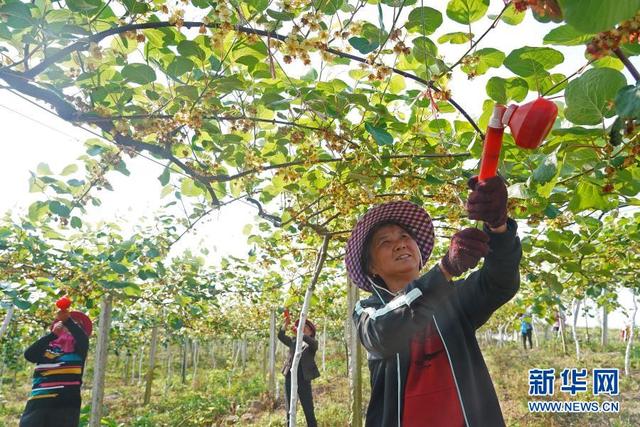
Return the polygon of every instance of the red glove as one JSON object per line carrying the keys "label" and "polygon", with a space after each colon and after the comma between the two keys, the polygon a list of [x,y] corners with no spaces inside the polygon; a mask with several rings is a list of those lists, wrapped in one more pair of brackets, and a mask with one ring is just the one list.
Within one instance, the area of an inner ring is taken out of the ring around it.
{"label": "red glove", "polygon": [[442,259],[442,265],[452,277],[459,276],[468,270],[476,267],[480,259],[488,254],[489,250],[488,242],[490,237],[484,232],[475,228],[466,228],[453,235],[450,246],[447,253]]}
{"label": "red glove", "polygon": [[490,178],[486,181],[478,182],[478,177],[474,176],[468,180],[468,186],[472,191],[469,196],[467,202],[467,210],[469,214],[469,219],[485,221],[491,228],[496,228],[506,223],[507,219],[507,189],[504,181],[501,177],[497,176]]}

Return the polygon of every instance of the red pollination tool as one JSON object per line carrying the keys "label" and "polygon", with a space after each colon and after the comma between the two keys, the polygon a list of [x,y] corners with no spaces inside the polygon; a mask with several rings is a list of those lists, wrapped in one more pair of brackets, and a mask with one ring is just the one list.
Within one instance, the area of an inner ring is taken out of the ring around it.
{"label": "red pollination tool", "polygon": [[71,304],[71,300],[66,296],[62,297],[56,301],[56,305],[59,309],[63,311],[68,310]]}
{"label": "red pollination tool", "polygon": [[496,175],[497,167],[501,150],[504,128],[509,127],[517,146],[528,149],[538,148],[550,131],[557,116],[558,110],[556,105],[552,102],[543,98],[539,98],[533,101],[520,106],[513,104],[507,107],[501,104],[496,104],[487,129],[483,150],[479,175],[479,180],[483,181]]}

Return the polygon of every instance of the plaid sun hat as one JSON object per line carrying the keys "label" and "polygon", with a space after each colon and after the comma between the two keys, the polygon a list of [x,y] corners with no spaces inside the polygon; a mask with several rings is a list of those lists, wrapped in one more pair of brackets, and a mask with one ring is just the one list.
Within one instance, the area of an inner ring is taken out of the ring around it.
{"label": "plaid sun hat", "polygon": [[[311,329],[312,335],[313,336],[317,335],[316,334],[316,327],[310,320],[306,319],[305,321],[305,325],[309,327]],[[297,319],[295,323],[294,331],[296,328],[297,330],[297,328],[299,324],[299,319]]]}
{"label": "plaid sun hat", "polygon": [[349,277],[355,285],[368,292],[373,292],[371,284],[362,268],[361,261],[362,251],[366,249],[364,245],[370,231],[379,223],[389,221],[396,222],[406,227],[414,234],[421,253],[422,261],[422,267],[429,258],[434,246],[434,230],[431,218],[424,209],[409,201],[395,201],[376,206],[365,213],[356,224],[347,242],[345,262]]}

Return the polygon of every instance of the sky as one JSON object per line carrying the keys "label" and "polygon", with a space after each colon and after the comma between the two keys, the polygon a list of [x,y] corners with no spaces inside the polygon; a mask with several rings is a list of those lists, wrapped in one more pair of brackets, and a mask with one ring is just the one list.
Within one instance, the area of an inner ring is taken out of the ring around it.
{"label": "sky", "polygon": [[[9,210],[22,213],[39,196],[28,192],[29,173],[41,162],[47,163],[55,174],[84,154],[84,141],[95,136],[48,113],[6,90],[0,89],[0,128],[3,132],[4,142],[0,158],[0,180],[1,186],[0,215]],[[99,208],[91,207],[84,219],[92,223],[119,218],[121,222],[132,225],[143,216],[150,216],[169,200],[160,198],[161,186],[157,178],[162,172],[162,166],[139,157],[126,160],[131,175],[127,177],[114,172],[109,177],[115,191],[101,191],[102,204]],[[242,230],[245,224],[255,222],[256,208],[244,202],[237,202],[218,211],[179,242],[174,251],[178,253],[191,247],[195,253],[200,246],[209,249],[208,261],[215,264],[224,255],[244,257],[249,250]],[[525,46],[542,46],[542,37],[553,27],[537,23],[528,13],[524,23],[516,27],[502,23],[488,35],[479,47],[498,47],[507,54],[512,50]],[[483,100],[487,98],[484,87],[489,76],[481,76],[469,81],[459,70],[450,85],[453,96],[474,118],[479,118]],[[583,47],[561,48],[553,46],[565,54],[565,61],[552,71],[569,75],[586,63]],[[449,45],[439,51],[449,62],[453,62],[467,49],[468,45]],[[463,25],[450,26],[445,23],[431,38],[435,40],[444,33],[455,31],[467,31]],[[621,327],[626,320],[620,311],[610,317],[610,327]],[[485,18],[473,25],[473,32],[479,36],[491,22]],[[345,80],[349,79],[346,71],[328,69],[332,76]],[[629,292],[621,292],[621,303],[628,308],[632,305]],[[377,9],[372,6],[365,10],[372,22],[377,23]],[[510,72],[504,68],[498,71],[491,69],[490,76],[510,77]],[[492,1],[489,14],[497,14],[502,6],[501,1]],[[446,2],[423,2],[428,6],[438,8],[444,13]],[[391,17],[385,15],[386,27],[391,25]],[[300,75],[309,70],[298,69]],[[632,60],[639,66],[637,56]]]}

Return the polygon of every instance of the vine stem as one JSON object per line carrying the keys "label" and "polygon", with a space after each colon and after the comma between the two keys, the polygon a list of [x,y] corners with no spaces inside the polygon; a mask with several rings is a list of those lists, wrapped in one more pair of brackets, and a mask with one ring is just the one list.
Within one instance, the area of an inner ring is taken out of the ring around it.
{"label": "vine stem", "polygon": [[595,61],[595,59],[591,59],[591,60],[577,70],[577,71],[566,77],[564,79],[550,87],[550,88],[540,95],[542,97],[546,96],[547,94],[551,92],[556,88],[563,84],[578,74],[582,73],[585,69],[588,66]]}
{"label": "vine stem", "polygon": [[640,82],[640,73],[631,62],[627,57],[620,49],[621,48],[615,48],[614,50],[613,48],[613,53],[621,60],[627,69],[636,81],[636,82]]}

